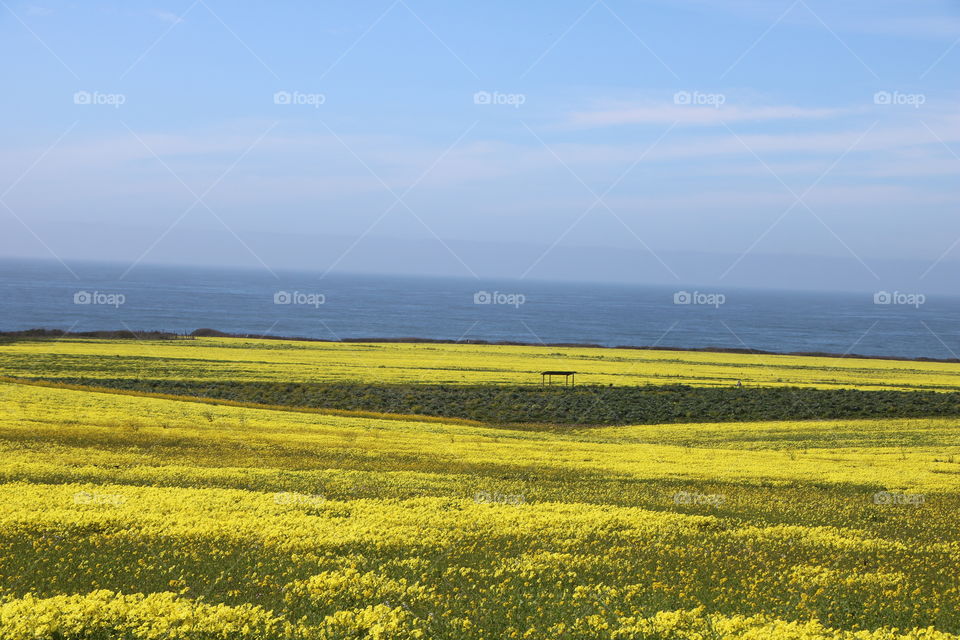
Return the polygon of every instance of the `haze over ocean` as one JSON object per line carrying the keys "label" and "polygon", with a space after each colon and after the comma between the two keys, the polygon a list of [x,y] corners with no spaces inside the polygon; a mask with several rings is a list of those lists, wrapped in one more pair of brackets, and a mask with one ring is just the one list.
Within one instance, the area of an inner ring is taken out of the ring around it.
{"label": "haze over ocean", "polygon": [[960,350],[960,331],[954,321],[960,311],[960,298],[936,295],[921,296],[903,292],[833,293],[629,285],[394,276],[278,272],[278,279],[264,271],[142,265],[121,280],[122,269],[114,264],[74,263],[78,280],[54,261],[0,260],[0,330],[10,331],[44,327],[76,331],[133,329],[187,332],[206,327],[232,333],[332,339],[413,337],[417,338],[643,346],[748,348],[782,352],[810,351],[903,357],[956,358]]}

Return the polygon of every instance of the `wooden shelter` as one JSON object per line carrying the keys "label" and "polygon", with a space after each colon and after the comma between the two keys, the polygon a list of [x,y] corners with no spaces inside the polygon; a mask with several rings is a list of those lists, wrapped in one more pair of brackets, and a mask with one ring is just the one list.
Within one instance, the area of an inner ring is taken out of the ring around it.
{"label": "wooden shelter", "polygon": [[543,371],[541,374],[541,385],[548,384],[552,384],[552,380],[554,376],[564,376],[564,386],[575,386],[575,371]]}

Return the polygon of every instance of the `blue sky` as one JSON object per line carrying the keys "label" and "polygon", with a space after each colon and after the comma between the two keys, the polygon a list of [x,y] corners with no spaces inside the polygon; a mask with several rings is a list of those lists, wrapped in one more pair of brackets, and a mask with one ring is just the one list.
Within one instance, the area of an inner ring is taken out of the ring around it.
{"label": "blue sky", "polygon": [[804,262],[836,264],[844,286],[876,289],[895,277],[951,279],[960,259],[957,175],[960,171],[960,1],[862,2],[713,0],[459,3],[410,0],[375,2],[21,2],[1,0],[0,49],[5,99],[0,103],[1,255],[117,261],[121,272],[144,262],[227,264],[269,269],[375,271],[531,278],[563,277],[644,282],[720,282],[768,287],[771,271],[787,286],[823,286],[791,271]]}

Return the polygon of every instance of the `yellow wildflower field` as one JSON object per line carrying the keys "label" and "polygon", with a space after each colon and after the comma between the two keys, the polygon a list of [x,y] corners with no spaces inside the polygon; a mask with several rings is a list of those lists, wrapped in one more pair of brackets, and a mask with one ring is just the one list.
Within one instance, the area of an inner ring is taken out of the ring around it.
{"label": "yellow wildflower field", "polygon": [[960,364],[952,363],[774,355],[646,350],[452,344],[371,343],[336,343],[224,338],[198,338],[190,340],[118,341],[72,338],[53,341],[27,341],[5,345],[0,351],[0,373],[20,377],[92,377],[305,382],[354,381],[385,383],[464,383],[531,384],[540,382],[540,371],[552,369],[576,370],[582,382],[601,385],[684,384],[707,386],[756,385],[831,388],[960,390]]}
{"label": "yellow wildflower field", "polygon": [[[495,428],[466,423],[371,418],[227,406],[0,381],[0,640],[276,638],[333,639],[640,639],[943,640],[960,638],[960,480],[960,429],[955,419],[912,419],[652,425],[542,431]],[[169,343],[84,341],[28,342],[0,346],[0,375],[64,377],[181,376],[236,379],[371,380],[519,381],[545,366],[555,349],[458,345],[348,345],[207,339]],[[657,381],[669,373],[696,384],[719,384],[724,371],[750,372],[745,382],[952,389],[955,364],[785,358],[768,367],[747,367],[753,355],[563,350],[617,384]]]}

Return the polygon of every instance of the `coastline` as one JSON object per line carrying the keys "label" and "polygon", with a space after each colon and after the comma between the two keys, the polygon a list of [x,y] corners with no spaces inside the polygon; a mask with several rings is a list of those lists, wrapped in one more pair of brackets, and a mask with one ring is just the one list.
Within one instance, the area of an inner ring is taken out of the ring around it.
{"label": "coastline", "polygon": [[230,333],[208,328],[197,329],[188,334],[159,331],[132,331],[128,330],[72,332],[55,329],[36,328],[18,331],[0,332],[0,344],[9,341],[36,339],[86,338],[93,339],[174,340],[187,340],[199,337],[272,340],[298,342],[349,343],[368,344],[385,343],[420,344],[456,344],[558,348],[666,351],[686,353],[728,353],[737,354],[828,358],[843,359],[960,364],[960,359],[954,358],[907,357],[821,352],[784,352],[744,348],[623,345],[610,346],[593,343],[558,343],[465,339],[459,340],[413,337],[386,338],[378,337],[361,337],[336,340],[319,338]]}

